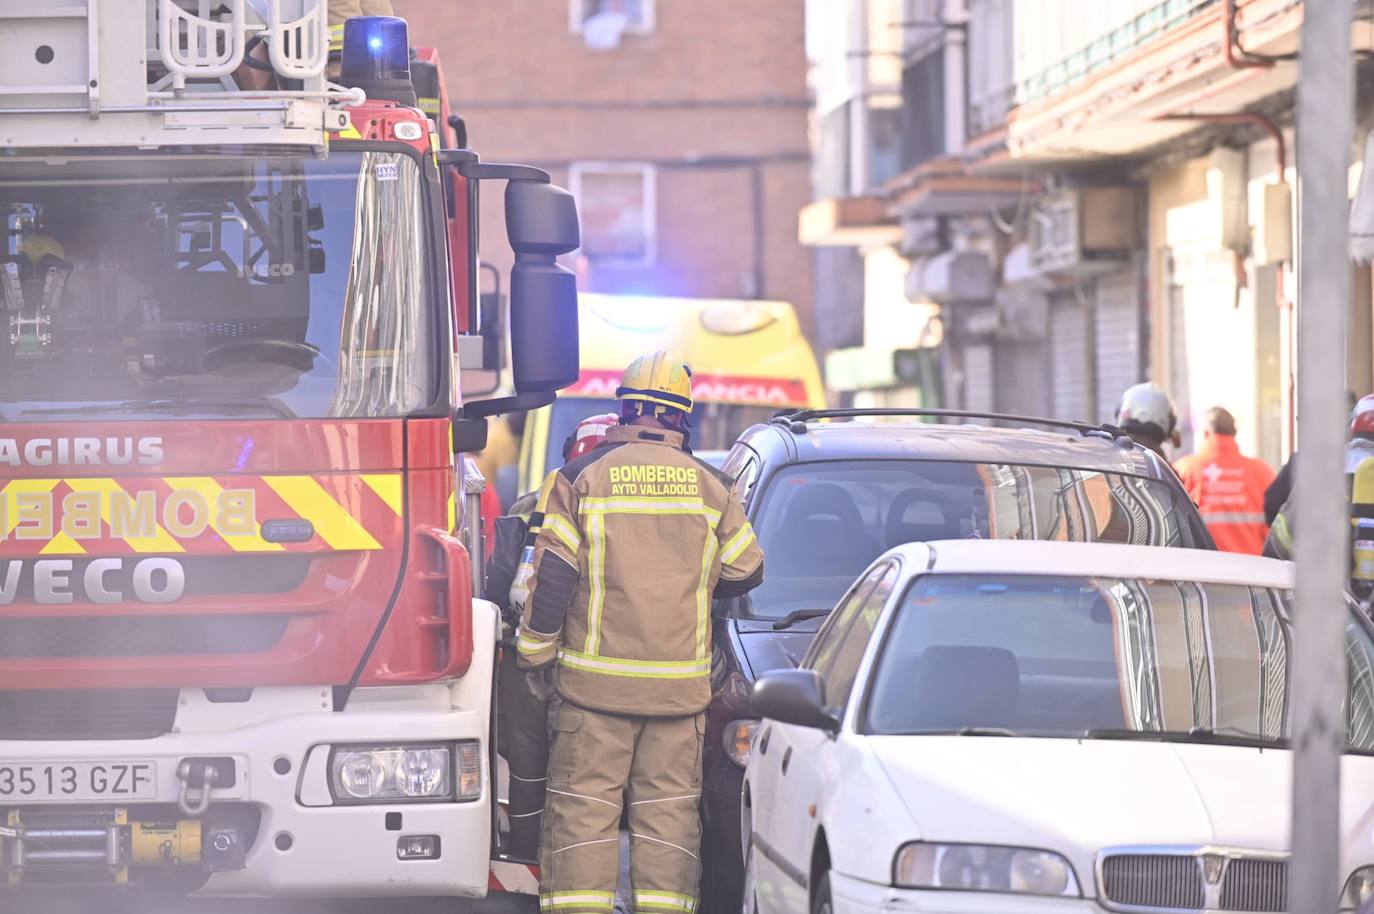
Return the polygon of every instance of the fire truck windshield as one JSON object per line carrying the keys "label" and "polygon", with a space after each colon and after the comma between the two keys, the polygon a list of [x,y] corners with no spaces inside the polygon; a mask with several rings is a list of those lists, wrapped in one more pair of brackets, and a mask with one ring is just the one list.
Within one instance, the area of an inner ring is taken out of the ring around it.
{"label": "fire truck windshield", "polygon": [[58,421],[77,413],[84,417],[301,418],[398,416],[432,403],[437,391],[421,171],[415,159],[401,152],[335,152],[325,160],[289,155],[123,157],[5,164],[0,196],[6,231],[0,251],[0,421]]}

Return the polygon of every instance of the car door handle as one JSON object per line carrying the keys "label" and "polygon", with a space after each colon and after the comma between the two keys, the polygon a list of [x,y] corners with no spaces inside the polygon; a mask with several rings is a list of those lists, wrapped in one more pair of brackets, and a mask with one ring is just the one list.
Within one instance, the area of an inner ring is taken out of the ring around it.
{"label": "car door handle", "polygon": [[766,755],[767,750],[771,734],[771,727],[766,727],[760,738],[759,745],[759,749],[760,755]]}
{"label": "car door handle", "polygon": [[792,748],[788,747],[784,754],[781,764],[781,771],[784,776],[787,772],[792,754]]}

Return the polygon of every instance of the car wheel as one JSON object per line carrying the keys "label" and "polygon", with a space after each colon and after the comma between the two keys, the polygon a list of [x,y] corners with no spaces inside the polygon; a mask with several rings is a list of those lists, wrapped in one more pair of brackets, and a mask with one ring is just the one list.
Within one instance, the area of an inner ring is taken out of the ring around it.
{"label": "car wheel", "polygon": [[833,904],[831,894],[829,874],[825,873],[821,877],[816,886],[815,894],[812,901],[811,914],[833,914]]}

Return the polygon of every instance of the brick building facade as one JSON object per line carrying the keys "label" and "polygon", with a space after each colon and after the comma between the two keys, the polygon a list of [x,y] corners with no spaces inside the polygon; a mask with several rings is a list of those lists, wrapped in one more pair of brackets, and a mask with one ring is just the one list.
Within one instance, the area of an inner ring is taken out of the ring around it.
{"label": "brick building facade", "polygon": [[[795,303],[806,326],[811,312],[811,255],[796,239],[796,212],[810,197],[803,3],[750,0],[395,0],[396,13],[410,20],[413,44],[441,47],[451,101],[467,122],[471,144],[487,160],[537,164],[578,195],[584,225],[583,288],[594,291],[711,297],[783,299]],[[502,269],[507,263],[498,187],[492,186],[483,200],[483,257]]]}

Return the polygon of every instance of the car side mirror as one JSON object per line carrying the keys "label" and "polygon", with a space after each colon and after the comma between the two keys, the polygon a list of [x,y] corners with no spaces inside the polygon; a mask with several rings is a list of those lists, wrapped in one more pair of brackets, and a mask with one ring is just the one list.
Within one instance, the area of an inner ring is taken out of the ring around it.
{"label": "car side mirror", "polygon": [[478,453],[486,447],[488,434],[487,417],[471,418],[460,416],[454,417],[451,425],[452,437],[452,448],[455,453]]}
{"label": "car side mirror", "polygon": [[796,669],[770,672],[759,678],[753,685],[750,700],[750,712],[759,716],[798,726],[822,730],[831,735],[838,733],[840,724],[835,715],[824,706],[824,681],[815,670]]}
{"label": "car side mirror", "polygon": [[511,273],[510,304],[510,330],[512,374],[516,392],[556,391],[575,382],[579,376],[578,300],[575,274],[555,261],[558,256],[575,250],[581,243],[576,202],[568,191],[552,184],[510,180],[504,193],[508,239],[516,258]]}

